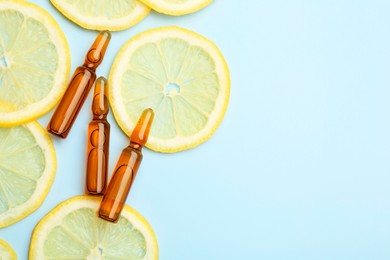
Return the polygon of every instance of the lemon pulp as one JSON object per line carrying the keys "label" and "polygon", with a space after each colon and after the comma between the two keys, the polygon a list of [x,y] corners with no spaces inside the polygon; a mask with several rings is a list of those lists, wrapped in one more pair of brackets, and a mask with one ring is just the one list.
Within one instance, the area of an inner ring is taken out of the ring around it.
{"label": "lemon pulp", "polygon": [[0,2],[0,117],[0,126],[12,126],[21,124],[32,120],[49,111],[58,102],[65,90],[68,81],[70,59],[68,46],[64,35],[54,20],[46,11],[35,5],[24,1],[12,1],[6,0]]}
{"label": "lemon pulp", "polygon": [[157,242],[154,234],[150,226],[143,217],[133,209],[126,205],[117,224],[108,222],[97,217],[97,211],[99,207],[101,199],[100,198],[85,196],[79,196],[63,202],[42,219],[34,230],[31,242],[29,255],[31,259],[102,259],[116,259],[153,260],[158,258]]}
{"label": "lemon pulp", "polygon": [[197,11],[203,8],[212,2],[212,0],[140,0],[143,2],[147,5],[151,7],[153,9],[161,13],[163,13],[171,15],[182,15],[192,13]]}
{"label": "lemon pulp", "polygon": [[47,194],[54,178],[56,166],[56,159],[53,145],[47,134],[38,123],[33,122],[31,123],[11,128],[0,128],[0,228],[13,224],[31,213],[40,206]]}
{"label": "lemon pulp", "polygon": [[125,44],[115,60],[109,76],[110,86],[110,102],[116,119],[121,128],[129,135],[134,127],[137,119],[144,109],[150,107],[155,111],[155,119],[152,126],[147,147],[157,151],[166,152],[175,152],[191,148],[207,140],[214,132],[219,125],[225,113],[229,99],[230,87],[229,73],[226,62],[217,47],[207,39],[191,31],[177,27],[163,27],[144,32],[138,35]]}
{"label": "lemon pulp", "polygon": [[4,240],[1,240],[0,238],[0,259],[9,260],[16,260],[17,258],[17,256],[15,252],[11,246]]}
{"label": "lemon pulp", "polygon": [[141,21],[150,11],[150,8],[137,0],[118,0],[114,1],[108,0],[97,0],[93,1],[87,0],[76,1],[72,0],[51,0],[52,3],[62,14],[75,23],[87,29],[98,30],[105,30],[116,31],[125,29],[130,27]]}

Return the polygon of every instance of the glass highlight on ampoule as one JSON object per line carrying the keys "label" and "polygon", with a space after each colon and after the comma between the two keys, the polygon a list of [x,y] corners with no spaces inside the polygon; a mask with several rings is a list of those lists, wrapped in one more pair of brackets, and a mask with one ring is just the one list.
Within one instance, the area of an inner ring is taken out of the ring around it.
{"label": "glass highlight on ampoule", "polygon": [[92,104],[93,119],[88,126],[87,153],[86,185],[86,190],[88,194],[95,195],[103,195],[105,191],[107,182],[107,176],[109,157],[110,124],[107,121],[107,115],[109,111],[108,90],[107,80],[103,77],[99,77],[96,81],[94,94]]}
{"label": "glass highlight on ampoule", "polygon": [[145,109],[143,112],[130,138],[130,144],[122,152],[102,200],[99,211],[99,217],[112,222],[117,222],[124,205],[130,189],[136,175],[143,156],[142,155],[142,148],[146,143],[149,135],[150,129],[154,116],[153,109]]}
{"label": "glass highlight on ampoule", "polygon": [[73,75],[70,83],[61,101],[55,111],[46,129],[51,133],[62,138],[66,138],[69,133],[72,126],[96,78],[95,70],[101,63],[104,57],[108,45],[110,41],[111,35],[109,31],[102,31],[97,37],[87,54],[83,65],[77,68]]}

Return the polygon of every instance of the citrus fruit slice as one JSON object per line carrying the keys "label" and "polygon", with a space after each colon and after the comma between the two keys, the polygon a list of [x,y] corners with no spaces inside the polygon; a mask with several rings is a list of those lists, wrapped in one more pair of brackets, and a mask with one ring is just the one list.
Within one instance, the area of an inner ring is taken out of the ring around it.
{"label": "citrus fruit slice", "polygon": [[14,126],[30,121],[44,114],[54,107],[65,91],[67,84],[70,66],[70,57],[68,44],[63,33],[53,18],[44,10],[37,6],[26,1],[14,0],[1,0],[0,5],[0,118],[0,126]]}
{"label": "citrus fruit slice", "polygon": [[29,253],[29,259],[33,260],[50,259],[118,259],[153,260],[158,259],[158,251],[157,242],[152,229],[145,219],[133,209],[128,206],[125,206],[117,223],[112,223],[99,218],[97,214],[101,200],[100,198],[89,196],[79,196],[68,200],[60,204],[43,218],[34,229],[31,241]]}
{"label": "citrus fruit slice", "polygon": [[170,15],[177,15],[175,16],[182,15],[192,13],[197,11],[203,8],[212,2],[214,0],[140,0],[144,3],[149,6],[153,9],[161,13],[167,14]]}
{"label": "citrus fruit slice", "polygon": [[11,128],[0,128],[0,224],[0,228],[8,226],[22,219],[31,213],[41,205],[49,190],[55,175],[56,165],[56,159],[54,147],[48,135],[40,125],[35,122]]}
{"label": "citrus fruit slice", "polygon": [[150,8],[137,0],[118,0],[114,1],[108,0],[94,0],[96,1],[84,0],[79,1],[71,0],[50,0],[53,5],[66,17],[70,20],[82,27],[93,30],[104,30],[117,31],[126,29],[138,23],[150,12]]}
{"label": "citrus fruit slice", "polygon": [[146,108],[152,108],[155,113],[155,119],[152,126],[147,147],[159,152],[175,152],[191,148],[198,145],[208,139],[218,127],[224,116],[228,104],[230,89],[230,79],[227,65],[219,49],[211,42],[205,38],[191,31],[177,27],[163,27],[143,32],[136,36],[125,44],[120,51],[115,60],[109,76],[109,98],[117,122],[126,134],[130,135],[142,111]]}
{"label": "citrus fruit slice", "polygon": [[17,256],[15,252],[11,246],[4,240],[0,240],[0,259],[9,260],[16,260],[17,258]]}

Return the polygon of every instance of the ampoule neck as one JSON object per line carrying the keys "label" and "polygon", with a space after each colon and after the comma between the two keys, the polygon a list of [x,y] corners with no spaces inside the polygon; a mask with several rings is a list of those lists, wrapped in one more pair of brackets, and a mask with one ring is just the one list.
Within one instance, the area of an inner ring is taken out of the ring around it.
{"label": "ampoule neck", "polygon": [[88,70],[90,73],[95,74],[96,74],[96,69],[90,67],[89,68],[85,62],[84,64],[78,67],[77,69],[81,69],[85,71],[86,70]]}
{"label": "ampoule neck", "polygon": [[93,115],[93,120],[106,120],[107,119],[107,115],[105,114],[101,114],[99,115]]}
{"label": "ampoule neck", "polygon": [[86,68],[87,69],[92,72],[96,73],[96,66],[95,68],[93,64],[84,63],[82,67]]}
{"label": "ampoule neck", "polygon": [[90,70],[94,71],[95,72],[98,66],[101,64],[103,57],[104,54],[102,55],[101,51],[99,51],[94,48],[90,49],[85,58],[85,60],[83,66]]}
{"label": "ampoule neck", "polygon": [[141,151],[142,151],[143,146],[135,142],[130,141],[130,143],[128,147],[129,147],[136,150]]}

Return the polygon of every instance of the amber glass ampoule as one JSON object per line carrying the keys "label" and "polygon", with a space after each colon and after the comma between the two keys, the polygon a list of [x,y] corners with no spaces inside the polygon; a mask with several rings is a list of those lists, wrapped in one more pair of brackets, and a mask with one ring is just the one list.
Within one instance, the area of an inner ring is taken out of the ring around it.
{"label": "amber glass ampoule", "polygon": [[124,205],[130,189],[137,172],[143,156],[141,151],[143,146],[146,144],[149,134],[151,125],[154,117],[153,109],[145,109],[143,112],[130,138],[130,144],[122,152],[102,200],[99,211],[99,217],[112,222],[117,222]]}
{"label": "amber glass ampoule", "polygon": [[93,119],[90,123],[88,127],[87,152],[86,186],[87,193],[93,195],[102,195],[104,194],[107,182],[107,176],[109,157],[110,124],[107,121],[107,115],[109,111],[108,90],[107,80],[103,77],[99,77],[95,83],[95,89],[92,104]]}
{"label": "amber glass ampoule", "polygon": [[111,37],[110,31],[102,31],[97,37],[95,41],[87,53],[84,64],[76,69],[73,75],[70,83],[61,101],[55,111],[46,129],[51,133],[62,138],[66,138],[69,133],[72,126],[96,78],[95,69],[101,64]]}

